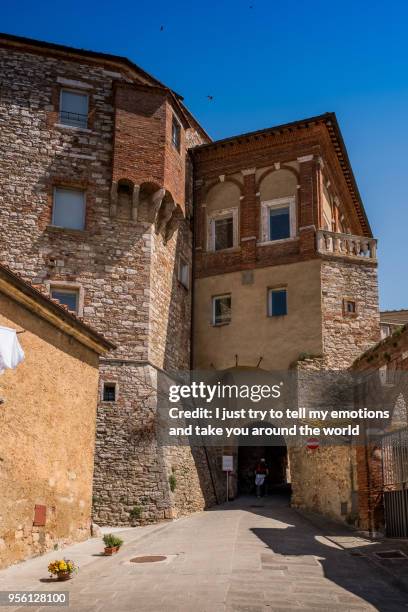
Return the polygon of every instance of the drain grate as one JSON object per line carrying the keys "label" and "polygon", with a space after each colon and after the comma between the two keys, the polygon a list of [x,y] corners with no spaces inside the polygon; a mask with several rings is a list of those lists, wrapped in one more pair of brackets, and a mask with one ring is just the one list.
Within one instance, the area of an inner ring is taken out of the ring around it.
{"label": "drain grate", "polygon": [[145,555],[147,556],[143,556],[132,558],[129,562],[136,563],[150,563],[163,561],[167,559],[167,557],[163,555]]}
{"label": "drain grate", "polygon": [[407,557],[402,551],[398,550],[389,550],[391,551],[386,551],[378,552],[374,553],[376,557],[380,558],[381,559],[407,559]]}

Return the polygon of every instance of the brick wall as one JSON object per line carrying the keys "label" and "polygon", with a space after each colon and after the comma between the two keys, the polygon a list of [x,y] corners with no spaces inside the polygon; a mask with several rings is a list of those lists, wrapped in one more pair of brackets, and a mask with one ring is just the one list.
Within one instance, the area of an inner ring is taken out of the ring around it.
{"label": "brick wall", "polygon": [[[407,388],[408,364],[408,326],[401,326],[390,336],[372,346],[355,360],[351,368],[354,374],[362,374],[358,401],[358,405],[391,410],[389,422],[384,424],[384,430],[402,429],[408,426],[407,416],[408,396]],[[373,442],[367,434],[365,438],[365,444],[356,447],[356,460],[357,464],[359,519],[361,528],[374,532],[384,531],[385,525],[385,518],[383,501],[384,483],[381,445],[378,440]],[[398,414],[398,406],[402,404],[402,414]],[[380,378],[380,369],[384,369],[384,377]],[[364,424],[362,423],[363,435],[365,437]]]}

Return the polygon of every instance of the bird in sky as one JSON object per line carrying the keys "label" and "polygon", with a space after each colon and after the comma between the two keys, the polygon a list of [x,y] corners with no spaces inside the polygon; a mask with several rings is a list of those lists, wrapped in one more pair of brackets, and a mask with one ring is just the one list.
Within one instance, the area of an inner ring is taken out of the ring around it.
{"label": "bird in sky", "polygon": [[211,102],[213,100],[213,96],[211,95],[207,95],[207,97]]}
{"label": "bird in sky", "polygon": [[162,24],[160,27],[160,31],[164,31],[164,27]]}

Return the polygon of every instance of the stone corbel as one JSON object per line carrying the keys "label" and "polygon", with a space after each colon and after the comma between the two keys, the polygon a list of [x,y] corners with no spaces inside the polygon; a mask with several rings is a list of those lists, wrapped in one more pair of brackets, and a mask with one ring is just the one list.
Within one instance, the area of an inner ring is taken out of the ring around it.
{"label": "stone corbel", "polygon": [[153,193],[150,199],[150,203],[149,220],[152,224],[156,221],[156,217],[158,213],[165,195],[165,190],[166,189],[162,188]]}
{"label": "stone corbel", "polygon": [[177,214],[177,210],[175,210],[172,215],[165,229],[164,240],[165,245],[172,237],[178,228],[180,224],[181,219],[179,215]]}
{"label": "stone corbel", "polygon": [[169,201],[168,200],[162,209],[156,225],[156,233],[158,234],[165,230],[166,227],[171,218],[176,206],[175,202]]}
{"label": "stone corbel", "polygon": [[138,219],[139,197],[140,190],[140,186],[138,185],[134,185],[132,197],[132,203],[131,216],[133,221],[137,221]]}
{"label": "stone corbel", "polygon": [[111,217],[116,217],[117,215],[118,198],[118,194],[117,190],[118,186],[116,181],[112,181],[110,197],[110,209],[109,213]]}

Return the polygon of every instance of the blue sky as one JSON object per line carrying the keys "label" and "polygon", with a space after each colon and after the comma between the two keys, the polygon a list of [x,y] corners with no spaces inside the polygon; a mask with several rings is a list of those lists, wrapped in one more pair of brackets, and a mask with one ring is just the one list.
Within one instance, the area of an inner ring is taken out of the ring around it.
{"label": "blue sky", "polygon": [[84,0],[78,3],[43,0],[2,1],[1,31],[83,48],[125,55],[184,96],[186,104],[213,138],[220,138],[330,111],[336,112],[374,234],[379,239],[381,308],[408,308],[407,256],[408,228],[407,166],[408,121],[408,3],[404,1],[346,0],[331,3],[320,0],[293,0],[289,2],[273,0],[234,0],[198,2]]}

